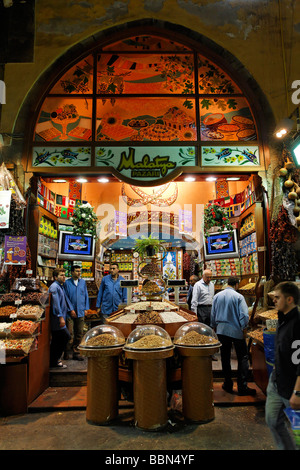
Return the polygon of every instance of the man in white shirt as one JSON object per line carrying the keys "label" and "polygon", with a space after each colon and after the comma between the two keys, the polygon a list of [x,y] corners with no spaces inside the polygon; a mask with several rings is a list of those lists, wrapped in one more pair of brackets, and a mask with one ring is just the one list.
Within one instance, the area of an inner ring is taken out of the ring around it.
{"label": "man in white shirt", "polygon": [[214,294],[214,285],[215,284],[211,283],[212,274],[211,270],[206,269],[208,270],[204,270],[202,278],[197,282],[195,284],[193,288],[193,293],[191,305],[191,309],[197,316],[200,322],[210,326],[210,318],[212,305]]}

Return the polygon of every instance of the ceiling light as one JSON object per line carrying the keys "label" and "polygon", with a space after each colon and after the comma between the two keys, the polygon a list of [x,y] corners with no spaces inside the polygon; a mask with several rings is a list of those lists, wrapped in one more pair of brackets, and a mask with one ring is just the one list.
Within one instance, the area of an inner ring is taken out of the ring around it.
{"label": "ceiling light", "polygon": [[241,179],[238,177],[229,177],[225,179],[228,181],[238,181]]}
{"label": "ceiling light", "polygon": [[98,182],[102,183],[106,183],[110,181],[108,180],[110,179],[106,178],[102,177],[104,178],[100,178],[99,177]]}
{"label": "ceiling light", "polygon": [[56,183],[65,183],[68,181],[64,179],[53,179],[53,182]]}
{"label": "ceiling light", "polygon": [[215,181],[218,179],[215,177],[208,177],[207,176],[206,181],[211,182]]}
{"label": "ceiling light", "polygon": [[186,178],[185,176],[184,181],[188,182],[192,182],[196,180],[196,178],[191,176],[187,177]]}
{"label": "ceiling light", "polygon": [[293,128],[294,126],[294,122],[292,119],[288,118],[285,118],[281,120],[276,127],[274,133],[275,134],[277,138],[282,138],[288,134]]}
{"label": "ceiling light", "polygon": [[89,181],[87,179],[83,178],[78,178],[76,181],[79,183],[86,183]]}

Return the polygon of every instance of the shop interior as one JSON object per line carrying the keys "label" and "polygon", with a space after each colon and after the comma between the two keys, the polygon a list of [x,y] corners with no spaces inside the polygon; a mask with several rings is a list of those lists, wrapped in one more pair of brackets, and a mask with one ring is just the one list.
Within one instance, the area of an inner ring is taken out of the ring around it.
{"label": "shop interior", "polygon": [[[141,261],[134,251],[135,239],[151,236],[161,239],[166,250],[161,262],[161,266],[164,279],[186,279],[186,286],[180,288],[179,298],[181,303],[185,303],[188,282],[191,274],[201,275],[204,268],[212,269],[216,289],[222,288],[229,274],[241,276],[242,284],[256,283],[259,277],[265,275],[265,262],[258,263],[257,244],[264,246],[264,230],[261,204],[256,201],[255,196],[253,175],[185,175],[170,183],[155,187],[137,187],[121,182],[111,175],[107,177],[66,178],[62,179],[50,177],[40,178],[36,177],[36,201],[29,225],[32,256],[36,261],[33,271],[36,276],[49,284],[52,280],[52,273],[55,266],[64,266],[69,277],[72,263],[81,265],[83,278],[88,282],[91,298],[91,306],[95,307],[95,300],[102,277],[109,273],[109,262],[119,262],[119,272],[126,280],[138,279],[140,284],[143,280],[139,273],[139,265]],[[71,252],[63,253],[61,244],[67,233],[72,233],[72,212],[76,203],[90,204],[98,218],[97,235],[89,253],[82,254],[75,249]],[[221,246],[215,253],[207,251],[207,245],[203,244],[203,214],[205,205],[216,202],[224,207],[234,228],[234,237],[229,251],[222,251]],[[77,202],[70,192],[75,184],[77,193]],[[174,290],[169,288],[170,300],[174,300]],[[138,293],[133,290],[133,296]]]}

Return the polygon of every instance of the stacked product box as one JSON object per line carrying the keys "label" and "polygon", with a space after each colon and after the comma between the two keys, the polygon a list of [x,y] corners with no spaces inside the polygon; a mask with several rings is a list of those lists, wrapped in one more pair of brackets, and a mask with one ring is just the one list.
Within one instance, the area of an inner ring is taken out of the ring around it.
{"label": "stacked product box", "polygon": [[256,252],[257,248],[256,243],[256,234],[254,231],[253,233],[239,241],[240,255],[242,257],[246,256],[252,253]]}
{"label": "stacked product box", "polygon": [[247,256],[240,258],[240,267],[241,275],[258,273],[258,259],[257,252],[255,252]]}
{"label": "stacked product box", "polygon": [[222,259],[207,261],[205,262],[206,269],[210,269],[212,272],[212,277],[217,277],[240,276],[240,267],[239,258],[231,258],[227,259]]}
{"label": "stacked product box", "polygon": [[248,234],[254,230],[255,230],[255,219],[254,214],[251,214],[245,218],[242,223],[242,225],[240,229],[240,237],[242,237]]}

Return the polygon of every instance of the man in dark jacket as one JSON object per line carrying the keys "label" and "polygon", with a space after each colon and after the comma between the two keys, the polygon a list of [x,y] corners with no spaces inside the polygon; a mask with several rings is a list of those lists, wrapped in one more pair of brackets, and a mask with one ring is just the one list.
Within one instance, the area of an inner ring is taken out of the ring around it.
{"label": "man in dark jacket", "polygon": [[196,282],[199,281],[199,277],[195,275],[191,275],[189,281],[189,288],[187,296],[187,302],[189,310],[191,310],[191,306],[193,290],[193,287]]}
{"label": "man in dark jacket", "polygon": [[291,434],[286,425],[286,421],[284,412],[284,408],[290,407],[296,410],[300,410],[300,314],[297,305],[299,301],[299,290],[296,284],[292,282],[284,282],[279,284],[275,288],[274,302],[278,312],[278,325],[276,333],[275,348],[275,366],[270,376],[267,390],[266,411],[266,422],[270,429],[278,449],[283,450],[295,450],[296,446]]}

